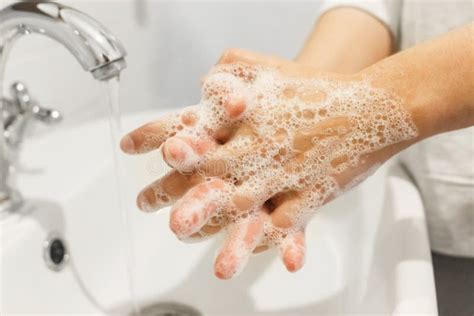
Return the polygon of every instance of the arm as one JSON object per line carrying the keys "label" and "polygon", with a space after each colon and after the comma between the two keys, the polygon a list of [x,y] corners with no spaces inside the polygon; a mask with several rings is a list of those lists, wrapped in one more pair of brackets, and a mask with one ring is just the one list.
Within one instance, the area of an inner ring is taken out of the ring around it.
{"label": "arm", "polygon": [[309,65],[324,71],[349,74],[357,72],[374,63],[388,56],[392,50],[392,38],[389,30],[383,23],[372,15],[362,10],[348,7],[341,7],[328,10],[317,22],[313,31],[308,38],[303,48],[296,59],[297,62]]}

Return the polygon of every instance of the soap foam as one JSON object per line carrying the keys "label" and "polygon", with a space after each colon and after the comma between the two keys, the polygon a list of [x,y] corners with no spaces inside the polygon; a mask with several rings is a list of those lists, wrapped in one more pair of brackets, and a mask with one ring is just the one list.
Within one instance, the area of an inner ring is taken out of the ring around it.
{"label": "soap foam", "polygon": [[[361,156],[374,152],[390,145],[417,137],[417,129],[399,98],[373,86],[367,80],[341,82],[330,78],[312,78],[298,79],[285,76],[272,69],[241,64],[216,65],[205,79],[202,90],[203,99],[196,108],[197,118],[191,129],[184,128],[177,134],[192,137],[214,136],[221,126],[233,128],[244,126],[252,131],[225,144],[229,151],[237,154],[217,157],[226,161],[226,172],[219,177],[229,184],[225,194],[221,194],[221,200],[213,220],[224,226],[255,216],[264,201],[279,192],[298,191],[304,201],[294,220],[298,223],[291,228],[280,228],[273,225],[270,220],[265,224],[264,235],[261,245],[279,245],[288,235],[304,228],[310,216],[330,198],[339,195],[345,188],[340,187],[334,176],[359,165]],[[238,118],[230,118],[225,111],[225,103],[231,96],[244,97],[246,109]],[[243,211],[233,203],[232,198],[235,194],[243,194],[256,201],[250,210]],[[199,162],[200,166],[216,158],[216,151],[211,151]],[[354,180],[360,183],[372,170]],[[168,137],[175,132],[168,132]]]}

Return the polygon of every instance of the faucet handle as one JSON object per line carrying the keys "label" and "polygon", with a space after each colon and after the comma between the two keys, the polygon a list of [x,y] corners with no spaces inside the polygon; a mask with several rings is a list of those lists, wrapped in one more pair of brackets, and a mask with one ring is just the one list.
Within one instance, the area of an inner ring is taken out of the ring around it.
{"label": "faucet handle", "polygon": [[62,116],[59,111],[43,107],[37,104],[31,97],[26,86],[20,82],[14,82],[10,88],[12,99],[4,101],[5,107],[3,112],[4,122],[4,135],[7,142],[12,148],[18,148],[24,138],[26,131],[31,124],[32,119],[48,124],[58,123],[62,120]]}
{"label": "faucet handle", "polygon": [[14,101],[13,104],[16,108],[17,112],[26,112],[31,106],[31,101],[29,93],[27,87],[21,82],[15,82],[11,85],[10,89],[11,95]]}
{"label": "faucet handle", "polygon": [[36,105],[35,104],[32,108],[32,112],[35,118],[43,123],[48,124],[54,124],[58,123],[62,120],[62,116],[60,112],[58,110],[46,108]]}
{"label": "faucet handle", "polygon": [[43,107],[35,103],[32,99],[26,86],[21,82],[14,82],[10,87],[12,98],[13,96],[14,101],[13,103],[16,108],[17,114],[29,114],[33,116],[37,120],[47,124],[59,123],[62,119],[61,113],[57,110]]}

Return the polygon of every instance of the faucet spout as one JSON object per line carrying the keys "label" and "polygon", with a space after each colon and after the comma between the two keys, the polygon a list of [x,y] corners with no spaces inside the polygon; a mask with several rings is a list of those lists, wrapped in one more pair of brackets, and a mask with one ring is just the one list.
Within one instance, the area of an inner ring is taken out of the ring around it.
{"label": "faucet spout", "polygon": [[74,9],[57,3],[46,1],[37,1],[31,2],[27,1],[12,4],[0,10],[0,215],[4,211],[12,211],[22,201],[17,192],[12,189],[11,175],[12,149],[7,145],[3,115],[6,109],[2,95],[3,89],[3,76],[8,55],[14,43],[24,35],[33,33],[45,35],[62,44],[74,55],[84,70],[89,71],[96,80],[105,81],[119,76],[122,70],[126,68],[125,56],[126,52],[124,48],[114,35],[98,22],[84,13]]}
{"label": "faucet spout", "polygon": [[98,22],[87,15],[75,9],[52,2],[41,1],[39,2],[21,2],[10,5],[0,11],[0,58],[5,59],[9,48],[15,40],[25,34],[36,33],[45,35],[61,43],[73,54],[84,69],[92,74],[96,80],[106,80],[118,76],[126,66],[125,60],[126,52],[121,43],[116,39],[114,35]]}

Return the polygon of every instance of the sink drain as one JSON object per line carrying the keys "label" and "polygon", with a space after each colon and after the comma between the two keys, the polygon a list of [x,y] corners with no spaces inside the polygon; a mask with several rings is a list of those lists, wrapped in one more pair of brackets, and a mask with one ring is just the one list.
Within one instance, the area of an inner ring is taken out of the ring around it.
{"label": "sink drain", "polygon": [[140,316],[203,316],[199,311],[192,307],[184,304],[173,302],[162,302],[154,304],[142,308],[140,312]]}
{"label": "sink drain", "polygon": [[47,238],[44,243],[43,252],[43,256],[47,267],[54,271],[60,271],[66,264],[69,258],[69,253],[68,255],[66,244],[60,234],[53,232]]}

